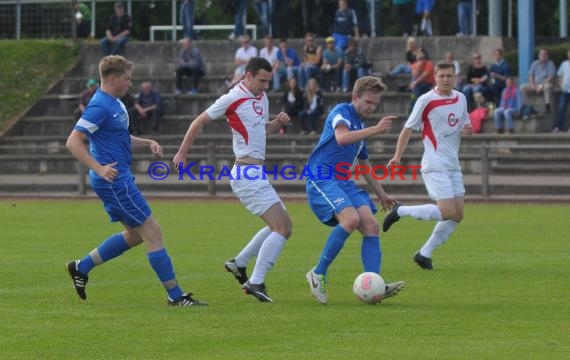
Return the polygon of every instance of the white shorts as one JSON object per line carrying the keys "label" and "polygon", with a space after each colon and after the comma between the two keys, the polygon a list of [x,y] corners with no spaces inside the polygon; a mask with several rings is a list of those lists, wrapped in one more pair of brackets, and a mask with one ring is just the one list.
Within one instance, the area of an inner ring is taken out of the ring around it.
{"label": "white shorts", "polygon": [[461,171],[457,170],[455,171],[440,171],[422,172],[421,174],[426,188],[431,199],[435,200],[450,199],[457,197],[463,197],[465,194],[465,190]]}
{"label": "white shorts", "polygon": [[280,202],[284,209],[286,208],[273,187],[263,174],[263,166],[259,165],[242,165],[238,166],[234,165],[231,172],[232,178],[230,184],[233,192],[239,199],[244,206],[254,215],[261,216],[275,204]]}

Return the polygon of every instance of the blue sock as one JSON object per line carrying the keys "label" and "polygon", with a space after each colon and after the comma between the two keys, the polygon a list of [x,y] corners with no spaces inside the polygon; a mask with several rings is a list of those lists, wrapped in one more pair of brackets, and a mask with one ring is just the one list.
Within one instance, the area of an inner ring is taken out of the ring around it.
{"label": "blue sock", "polygon": [[350,234],[346,231],[338,224],[332,231],[329,236],[325,245],[318,263],[314,271],[316,274],[325,275],[331,263],[332,263],[343,247],[346,240]]}
{"label": "blue sock", "polygon": [[381,263],[382,255],[380,244],[380,240],[378,236],[364,236],[362,241],[361,252],[361,256],[364,272],[372,272],[380,274]]}
{"label": "blue sock", "polygon": [[130,248],[125,239],[122,233],[117,233],[109,237],[101,244],[82,259],[81,260],[78,266],[78,270],[86,276],[94,267],[121,255]]}
{"label": "blue sock", "polygon": [[178,286],[171,260],[165,248],[156,251],[147,253],[147,257],[151,266],[167,291],[170,299],[175,300],[181,297],[183,293],[182,289]]}

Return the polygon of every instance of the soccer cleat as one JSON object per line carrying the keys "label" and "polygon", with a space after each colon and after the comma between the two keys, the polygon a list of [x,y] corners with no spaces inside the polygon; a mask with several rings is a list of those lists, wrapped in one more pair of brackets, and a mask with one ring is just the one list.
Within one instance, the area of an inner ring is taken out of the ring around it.
{"label": "soccer cleat", "polygon": [[382,295],[382,300],[384,300],[390,297],[392,297],[396,295],[404,289],[406,284],[404,281],[397,281],[399,282],[389,283],[391,284],[386,284],[385,292],[383,296]]}
{"label": "soccer cleat", "polygon": [[88,281],[88,276],[81,273],[77,268],[78,264],[79,264],[79,260],[74,260],[67,263],[67,270],[72,279],[74,287],[78,295],[81,299],[85,300],[87,296],[86,297],[85,287]]}
{"label": "soccer cleat", "polygon": [[328,298],[326,292],[326,279],[324,275],[319,275],[315,273],[313,267],[306,275],[306,279],[309,284],[312,296],[315,298],[318,303],[323,304],[327,304]]}
{"label": "soccer cleat", "polygon": [[266,291],[266,287],[264,283],[258,284],[253,284],[248,281],[246,281],[242,286],[242,288],[247,295],[251,295],[257,298],[259,301],[264,302],[273,302],[273,301],[269,296]]}
{"label": "soccer cleat", "polygon": [[231,260],[226,261],[224,265],[225,269],[233,275],[240,284],[241,285],[243,285],[248,279],[246,271],[246,267],[238,267],[235,261],[235,259],[231,259]]}
{"label": "soccer cleat", "polygon": [[414,262],[418,265],[423,269],[429,270],[433,270],[433,267],[431,258],[425,257],[420,254],[420,252],[417,252],[413,257]]}
{"label": "soccer cleat", "polygon": [[395,222],[399,221],[400,217],[397,212],[398,208],[403,204],[399,202],[397,202],[386,216],[384,219],[383,226],[383,232],[387,232],[390,228]]}
{"label": "soccer cleat", "polygon": [[187,293],[182,296],[176,300],[173,300],[169,298],[167,304],[169,306],[178,306],[182,307],[191,306],[207,306],[208,304],[209,303],[202,302],[192,297],[193,293]]}

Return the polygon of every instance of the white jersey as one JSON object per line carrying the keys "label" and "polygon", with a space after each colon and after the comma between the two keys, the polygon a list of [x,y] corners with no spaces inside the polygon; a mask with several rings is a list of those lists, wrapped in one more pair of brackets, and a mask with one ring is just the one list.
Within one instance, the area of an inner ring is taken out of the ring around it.
{"label": "white jersey", "polygon": [[210,118],[215,120],[225,117],[232,130],[233,136],[233,150],[236,158],[251,157],[263,160],[265,159],[266,138],[266,131],[265,126],[268,121],[269,115],[269,107],[268,99],[265,93],[256,97],[240,82],[208,108],[206,112]]}
{"label": "white jersey", "polygon": [[461,137],[461,131],[463,127],[470,124],[465,96],[454,89],[450,96],[441,95],[436,88],[418,98],[404,127],[422,131],[424,150],[421,164],[423,172],[434,171],[461,170],[458,155]]}

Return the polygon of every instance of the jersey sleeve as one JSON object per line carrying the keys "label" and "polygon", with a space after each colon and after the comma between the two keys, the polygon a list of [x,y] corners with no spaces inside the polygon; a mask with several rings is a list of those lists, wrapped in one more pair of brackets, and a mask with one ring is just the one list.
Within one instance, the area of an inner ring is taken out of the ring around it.
{"label": "jersey sleeve", "polygon": [[225,112],[227,108],[232,102],[232,98],[229,94],[225,94],[216,100],[206,111],[206,112],[211,119],[214,120],[225,118]]}
{"label": "jersey sleeve", "polygon": [[108,111],[98,104],[87,106],[81,117],[77,122],[74,129],[89,135],[95,133],[101,126],[107,117],[108,115]]}
{"label": "jersey sleeve", "polygon": [[421,130],[422,120],[422,115],[425,105],[424,97],[417,98],[417,100],[404,126],[404,127],[413,129],[417,131]]}
{"label": "jersey sleeve", "polygon": [[345,111],[342,111],[345,109],[339,108],[338,107],[337,111],[332,120],[332,125],[333,131],[335,130],[338,125],[342,124],[349,128],[350,128],[351,124],[351,122],[349,119],[349,113]]}

